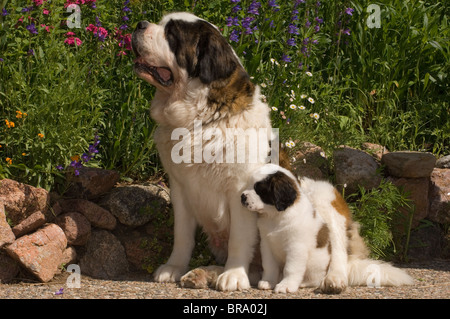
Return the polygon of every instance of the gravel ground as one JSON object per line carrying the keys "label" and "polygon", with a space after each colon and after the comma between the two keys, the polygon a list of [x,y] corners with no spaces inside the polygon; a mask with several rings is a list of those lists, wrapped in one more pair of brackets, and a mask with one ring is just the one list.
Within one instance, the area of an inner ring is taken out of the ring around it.
{"label": "gravel ground", "polygon": [[[210,289],[185,289],[176,284],[154,283],[150,275],[138,273],[130,274],[120,280],[103,280],[95,279],[81,275],[81,288],[67,288],[65,284],[69,273],[64,273],[57,276],[49,283],[30,283],[22,282],[11,284],[0,284],[0,298],[5,299],[99,299],[228,299],[450,299],[450,260],[435,260],[427,263],[414,263],[397,266],[405,269],[416,281],[413,286],[372,288],[368,287],[349,287],[341,295],[329,295],[317,293],[312,289],[300,289],[296,293],[284,295],[252,288],[246,291],[236,292],[221,292]],[[55,294],[62,288],[62,294]]]}

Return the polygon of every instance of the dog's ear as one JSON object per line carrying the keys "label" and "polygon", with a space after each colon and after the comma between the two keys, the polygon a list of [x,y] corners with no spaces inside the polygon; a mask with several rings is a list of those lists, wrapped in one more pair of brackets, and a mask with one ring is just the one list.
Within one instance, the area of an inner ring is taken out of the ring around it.
{"label": "dog's ear", "polygon": [[284,211],[294,203],[297,198],[298,194],[297,188],[293,182],[290,177],[286,176],[283,172],[277,172],[272,180],[273,195],[274,199],[274,204],[275,208],[279,211]]}
{"label": "dog's ear", "polygon": [[202,83],[209,84],[214,81],[222,80],[230,77],[238,65],[237,59],[230,46],[222,35],[210,25],[204,22],[205,25],[197,46],[198,59],[197,72]]}
{"label": "dog's ear", "polygon": [[165,36],[171,50],[175,56],[179,66],[186,69],[189,76],[194,77],[197,64],[197,56],[196,47],[198,40],[195,35],[196,33],[193,29],[196,25],[180,20],[170,20],[165,27]]}
{"label": "dog's ear", "polygon": [[275,206],[278,211],[284,211],[294,203],[298,196],[297,188],[295,184],[292,179],[283,173],[278,171],[266,177],[264,180],[257,182],[254,186],[255,191],[264,203]]}

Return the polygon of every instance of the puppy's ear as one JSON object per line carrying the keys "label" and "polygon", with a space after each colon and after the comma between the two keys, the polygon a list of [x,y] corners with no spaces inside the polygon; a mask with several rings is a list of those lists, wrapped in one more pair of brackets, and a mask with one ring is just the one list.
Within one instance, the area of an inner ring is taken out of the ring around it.
{"label": "puppy's ear", "polygon": [[255,191],[264,203],[275,206],[278,211],[284,211],[294,203],[298,196],[297,188],[294,182],[288,176],[281,172],[277,172],[268,176],[264,180],[257,182],[254,186]]}
{"label": "puppy's ear", "polygon": [[298,196],[298,192],[296,187],[291,178],[280,172],[276,172],[282,174],[273,179],[272,183],[273,189],[274,204],[275,208],[279,211],[284,211],[294,203]]}
{"label": "puppy's ear", "polygon": [[204,21],[205,26],[199,40],[197,48],[198,58],[197,72],[200,79],[203,83],[208,84],[214,81],[225,79],[230,77],[238,65],[236,59],[237,59],[230,46],[222,35],[213,27],[205,22]]}

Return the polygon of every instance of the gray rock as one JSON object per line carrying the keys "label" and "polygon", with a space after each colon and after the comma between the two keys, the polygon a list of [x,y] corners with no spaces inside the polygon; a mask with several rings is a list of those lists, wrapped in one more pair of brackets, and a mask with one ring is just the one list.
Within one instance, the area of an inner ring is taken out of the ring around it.
{"label": "gray rock", "polygon": [[414,178],[429,177],[434,167],[435,167],[436,159],[434,155],[430,153],[424,152],[400,151],[398,152],[391,152],[383,155],[381,160],[382,164],[386,166],[388,173],[393,176],[399,177]]}
{"label": "gray rock", "polygon": [[145,224],[153,218],[156,212],[164,211],[169,209],[170,197],[168,190],[161,186],[151,184],[147,186],[141,185],[134,185],[119,187],[116,188],[107,195],[105,197],[100,204],[107,209],[123,224],[129,226],[140,226]]}
{"label": "gray rock", "polygon": [[432,173],[431,178],[431,185],[429,195],[430,204],[429,219],[442,224],[446,224],[450,223],[450,169],[443,169],[435,168]]}
{"label": "gray rock", "polygon": [[86,251],[80,261],[81,272],[92,277],[102,279],[113,279],[128,271],[128,263],[124,248],[118,239],[110,232],[103,230],[97,230],[92,232],[89,240],[86,246]]}
{"label": "gray rock", "polygon": [[436,168],[450,168],[450,155],[448,155],[443,157],[442,157],[437,160],[436,163]]}
{"label": "gray rock", "polygon": [[381,175],[377,172],[379,166],[374,158],[370,155],[363,151],[347,147],[343,147],[335,150],[333,156],[335,165],[336,183],[338,188],[346,187],[346,192],[353,193],[358,192],[358,186],[362,186],[366,189],[371,189],[379,186],[381,179]]}

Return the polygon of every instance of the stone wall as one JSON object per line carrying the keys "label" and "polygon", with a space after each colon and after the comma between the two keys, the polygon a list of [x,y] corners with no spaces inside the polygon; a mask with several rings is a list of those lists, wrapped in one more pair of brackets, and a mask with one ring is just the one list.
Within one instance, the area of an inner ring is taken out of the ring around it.
{"label": "stone wall", "polygon": [[[8,179],[0,180],[0,283],[10,282],[17,277],[46,282],[52,279],[64,266],[75,263],[79,265],[82,273],[96,278],[111,279],[116,278],[130,270],[145,269],[152,272],[154,267],[166,261],[171,251],[173,236],[173,217],[171,213],[169,190],[162,182],[143,185],[118,185],[119,174],[113,171],[89,168],[83,168],[78,176],[69,176],[70,187],[64,197]],[[411,152],[387,152],[385,148],[372,144],[365,144],[361,150],[343,146],[335,150],[332,164],[321,148],[310,143],[303,143],[292,156],[292,165],[294,172],[301,176],[324,179],[334,176],[336,186],[347,194],[357,191],[359,184],[368,189],[377,187],[383,177],[407,191],[417,208],[413,219],[410,256],[417,259],[439,257],[449,258],[448,243],[448,234],[442,231],[450,223],[450,157],[437,160],[431,153]],[[381,166],[385,167],[383,176]]]}
{"label": "stone wall", "polygon": [[[142,185],[116,185],[119,179],[118,173],[101,169],[83,168],[78,177],[71,177],[71,186],[64,198],[41,189],[6,179],[0,180],[0,283],[10,282],[17,277],[44,282],[48,282],[66,266],[75,263],[79,265],[82,273],[93,277],[107,279],[115,278],[133,269],[141,269],[151,255],[166,258],[171,249],[162,244],[156,246],[155,241],[167,242],[166,234],[172,232],[172,225],[159,227],[157,234],[153,225],[157,222],[159,226],[167,224],[171,220],[169,190],[161,183]],[[172,246],[170,241],[167,246]]]}

